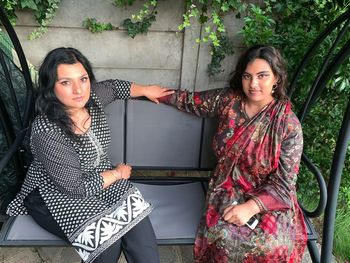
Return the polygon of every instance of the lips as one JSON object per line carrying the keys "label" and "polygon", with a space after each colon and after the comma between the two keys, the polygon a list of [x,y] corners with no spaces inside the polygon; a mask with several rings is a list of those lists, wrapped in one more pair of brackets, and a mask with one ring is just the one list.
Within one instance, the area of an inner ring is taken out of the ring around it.
{"label": "lips", "polygon": [[84,96],[79,96],[81,97],[77,97],[73,98],[74,101],[79,102],[84,100]]}
{"label": "lips", "polygon": [[262,92],[259,90],[249,90],[249,92],[253,94]]}

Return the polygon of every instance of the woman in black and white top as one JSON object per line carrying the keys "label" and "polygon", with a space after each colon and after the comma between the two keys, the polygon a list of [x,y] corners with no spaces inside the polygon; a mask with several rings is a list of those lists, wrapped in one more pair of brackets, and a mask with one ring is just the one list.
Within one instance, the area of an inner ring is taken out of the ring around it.
{"label": "woman in black and white top", "polygon": [[33,161],[29,169],[21,190],[10,204],[7,213],[12,216],[30,214],[40,226],[70,242],[85,262],[117,262],[122,249],[128,262],[160,262],[154,232],[148,217],[152,207],[128,179],[132,168],[126,164],[119,164],[114,169],[107,156],[107,148],[110,142],[110,135],[104,111],[106,105],[117,99],[126,99],[133,97],[144,96],[156,103],[158,98],[169,94],[173,91],[156,86],[144,86],[120,80],[108,80],[96,83],[89,61],[78,50],[71,48],[57,48],[48,53],[39,70],[39,89],[36,104],[37,115],[32,125],[31,140],[31,148],[33,155]]}

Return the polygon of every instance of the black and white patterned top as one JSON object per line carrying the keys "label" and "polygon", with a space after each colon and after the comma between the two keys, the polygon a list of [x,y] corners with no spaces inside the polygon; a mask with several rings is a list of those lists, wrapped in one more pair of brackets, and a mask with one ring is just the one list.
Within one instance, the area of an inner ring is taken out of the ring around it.
{"label": "black and white patterned top", "polygon": [[130,95],[130,82],[118,80],[108,80],[92,85],[91,96],[95,105],[89,108],[91,119],[91,126],[85,134],[78,135],[76,139],[71,139],[54,123],[48,120],[46,116],[38,115],[33,123],[31,134],[31,149],[34,157],[21,189],[14,200],[8,205],[7,214],[13,216],[28,214],[23,204],[25,197],[37,187],[49,210],[76,250],[85,262],[90,262],[150,213],[152,208],[150,204],[144,200],[140,192],[127,180],[120,180],[103,190],[103,179],[99,172],[111,169],[112,165],[107,155],[107,148],[110,142],[110,132],[103,108],[116,99],[128,99]]}

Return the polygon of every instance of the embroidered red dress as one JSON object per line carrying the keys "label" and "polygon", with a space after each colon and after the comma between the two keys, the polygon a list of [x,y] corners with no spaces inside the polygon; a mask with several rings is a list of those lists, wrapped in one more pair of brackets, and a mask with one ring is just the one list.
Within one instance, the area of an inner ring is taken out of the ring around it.
{"label": "embroidered red dress", "polygon": [[[245,263],[268,262],[301,262],[306,244],[306,230],[301,210],[297,202],[295,185],[303,146],[302,128],[299,121],[291,109],[289,101],[280,101],[274,100],[251,119],[245,113],[241,106],[243,102],[229,89],[218,89],[208,91],[191,93],[184,91],[179,91],[172,95],[162,98],[162,102],[176,106],[179,109],[203,117],[217,116],[219,120],[219,125],[213,141],[213,148],[218,160],[217,166],[210,179],[206,202],[206,210],[199,225],[194,247],[195,262],[209,263],[214,262],[241,262]],[[246,226],[238,226],[225,222],[222,218],[223,210],[235,201],[242,203],[249,199],[253,199],[263,211],[255,216],[260,220],[254,231]]]}

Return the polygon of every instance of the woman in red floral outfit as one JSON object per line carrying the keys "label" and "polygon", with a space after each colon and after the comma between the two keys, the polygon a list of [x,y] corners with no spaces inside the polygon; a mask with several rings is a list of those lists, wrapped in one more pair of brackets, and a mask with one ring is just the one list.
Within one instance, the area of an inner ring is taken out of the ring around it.
{"label": "woman in red floral outfit", "polygon": [[[203,117],[218,116],[219,126],[213,141],[213,147],[218,160],[217,166],[210,180],[206,203],[206,210],[199,226],[194,247],[195,262],[209,263],[214,262],[250,263],[263,262],[301,262],[306,244],[306,230],[301,210],[297,202],[295,185],[303,146],[302,128],[299,121],[291,109],[291,104],[285,94],[287,78],[280,53],[273,47],[258,45],[248,49],[239,60],[229,88],[190,93],[186,91],[178,91],[174,94],[161,99],[162,102],[173,105],[179,109]],[[258,221],[258,225],[249,227],[247,223],[254,216]]]}

